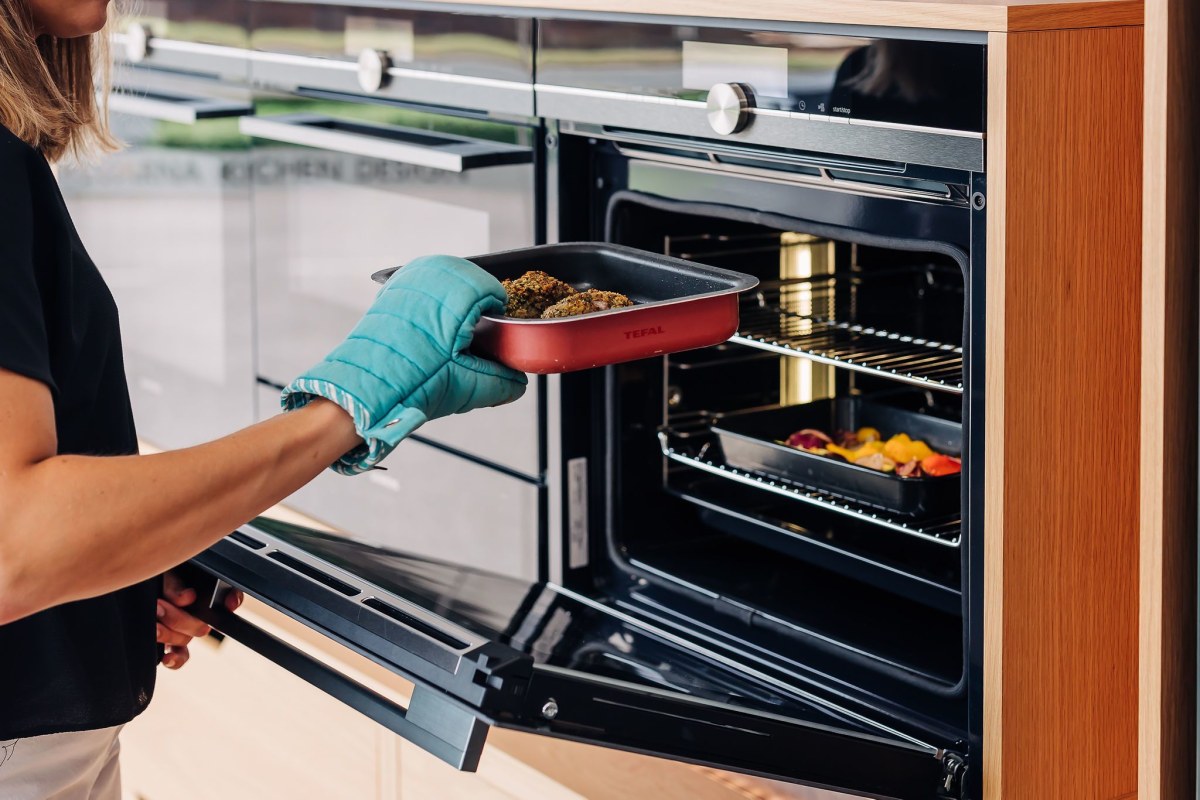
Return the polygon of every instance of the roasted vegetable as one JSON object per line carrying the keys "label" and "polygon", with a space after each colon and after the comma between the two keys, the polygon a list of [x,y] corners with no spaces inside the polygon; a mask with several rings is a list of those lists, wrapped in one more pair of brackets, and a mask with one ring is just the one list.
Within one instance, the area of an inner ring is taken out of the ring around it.
{"label": "roasted vegetable", "polygon": [[872,427],[860,427],[855,435],[858,441],[862,443],[881,440],[882,438],[880,431]]}
{"label": "roasted vegetable", "polygon": [[884,472],[890,472],[894,470],[896,466],[896,462],[879,452],[867,454],[854,461],[857,465]]}
{"label": "roasted vegetable", "polygon": [[922,470],[928,475],[935,477],[957,474],[961,472],[961,460],[944,454],[933,454],[923,459],[921,463]]}
{"label": "roasted vegetable", "polygon": [[810,451],[815,450],[825,450],[827,445],[831,443],[830,438],[821,431],[813,429],[804,429],[794,433],[787,439],[786,444],[790,446]]}
{"label": "roasted vegetable", "polygon": [[898,476],[907,478],[934,477],[957,474],[961,471],[960,459],[937,453],[922,440],[914,440],[906,433],[898,433],[884,441],[879,430],[869,427],[862,427],[855,431],[838,431],[833,439],[820,430],[808,429],[798,430],[781,443],[817,455],[837,456],[850,463],[885,472],[895,472]]}
{"label": "roasted vegetable", "polygon": [[827,449],[852,463],[856,463],[860,460],[869,456],[883,454],[884,446],[882,442],[876,441],[872,441],[860,445],[853,449],[842,447],[832,443],[827,445]]}
{"label": "roasted vegetable", "polygon": [[933,454],[932,450],[921,440],[912,440],[906,433],[899,433],[889,438],[883,449],[884,454],[898,463],[906,463],[913,460],[921,460]]}

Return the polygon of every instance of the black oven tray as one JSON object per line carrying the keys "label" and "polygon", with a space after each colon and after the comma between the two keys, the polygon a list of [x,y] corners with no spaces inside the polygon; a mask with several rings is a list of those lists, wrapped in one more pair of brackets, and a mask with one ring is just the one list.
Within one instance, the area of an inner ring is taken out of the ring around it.
{"label": "black oven tray", "polygon": [[809,453],[780,443],[797,430],[813,427],[834,436],[834,431],[870,426],[879,429],[885,438],[900,432],[925,441],[935,451],[957,456],[962,452],[962,424],[929,415],[854,398],[838,398],[773,409],[726,416],[712,425],[727,465],[745,471],[772,476],[901,515],[927,517],[954,512],[960,505],[960,476],[906,478],[846,462],[838,458]]}

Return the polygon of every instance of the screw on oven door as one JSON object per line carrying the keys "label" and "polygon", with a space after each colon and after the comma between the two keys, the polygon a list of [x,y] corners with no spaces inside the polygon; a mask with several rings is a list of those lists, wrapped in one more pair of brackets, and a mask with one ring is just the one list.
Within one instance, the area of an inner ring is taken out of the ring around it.
{"label": "screw on oven door", "polygon": [[128,26],[125,32],[125,52],[127,61],[136,64],[144,61],[150,50],[150,41],[152,33],[147,25],[134,23]]}
{"label": "screw on oven door", "polygon": [[364,50],[359,54],[357,74],[359,85],[364,92],[373,93],[384,87],[388,81],[388,71],[391,65],[391,60],[386,52],[369,48]]}
{"label": "screw on oven door", "polygon": [[542,716],[548,720],[552,720],[556,718],[559,712],[559,707],[557,703],[553,698],[549,698],[542,707],[541,712]]}
{"label": "screw on oven door", "polygon": [[982,210],[986,204],[986,199],[984,193],[977,192],[972,195],[971,200],[972,207],[977,210]]}
{"label": "screw on oven door", "polygon": [[558,144],[558,136],[554,133],[547,133],[545,137],[545,147],[549,150],[553,150],[557,148]]}

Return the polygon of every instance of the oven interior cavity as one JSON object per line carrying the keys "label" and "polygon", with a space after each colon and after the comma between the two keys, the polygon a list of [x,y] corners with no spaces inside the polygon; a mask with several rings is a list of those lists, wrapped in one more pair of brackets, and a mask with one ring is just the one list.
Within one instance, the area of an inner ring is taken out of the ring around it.
{"label": "oven interior cavity", "polygon": [[[743,296],[738,334],[721,346],[616,367],[608,371],[607,407],[612,492],[607,493],[607,544],[612,558],[634,576],[626,601],[801,684],[809,680],[899,692],[919,713],[954,727],[965,726],[964,507],[970,462],[969,443],[963,435],[967,258],[953,245],[880,237],[732,209],[668,204],[628,193],[609,206],[608,235],[623,244],[754,274],[762,284]],[[902,473],[914,448],[962,462],[959,474]],[[802,429],[819,431],[837,452],[791,448],[787,440]],[[850,460],[876,447],[884,451],[880,458]]]}

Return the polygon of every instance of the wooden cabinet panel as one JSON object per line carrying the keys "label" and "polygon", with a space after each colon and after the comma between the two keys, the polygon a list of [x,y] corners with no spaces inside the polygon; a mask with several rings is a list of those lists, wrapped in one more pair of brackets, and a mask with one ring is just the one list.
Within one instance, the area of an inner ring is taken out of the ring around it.
{"label": "wooden cabinet panel", "polygon": [[[1003,115],[989,114],[987,462],[985,554],[984,796],[989,799],[1038,797],[1087,800],[1125,796],[1137,787],[1138,482],[1136,464],[1115,472],[1068,457],[1084,442],[1127,442],[1139,427],[1142,121],[1139,104],[1116,98],[1141,98],[1142,28],[1113,28],[1011,34],[992,38],[990,87],[993,105],[1004,98]],[[1043,469],[1033,469],[1021,452],[1029,444],[1060,455]]]}
{"label": "wooden cabinet panel", "polygon": [[[1143,0],[1077,0],[1071,3],[1052,0],[859,0],[755,0],[733,6],[722,0],[659,0],[649,3],[641,0],[474,0],[473,6],[522,6],[546,9],[614,13],[672,15],[729,19],[731,15],[739,19],[879,26],[918,27],[953,30],[995,31],[1093,27],[1141,24]],[[448,3],[452,0],[434,0]]]}
{"label": "wooden cabinet panel", "polygon": [[1141,463],[1140,638],[1140,739],[1139,796],[1144,800],[1165,800],[1193,795],[1196,778],[1196,638],[1197,456],[1195,448],[1176,444],[1196,442],[1197,374],[1197,339],[1200,287],[1200,230],[1196,224],[1200,212],[1200,70],[1196,69],[1195,45],[1200,38],[1200,4],[1194,0],[1148,0],[1146,7],[1144,231],[1142,277]]}

